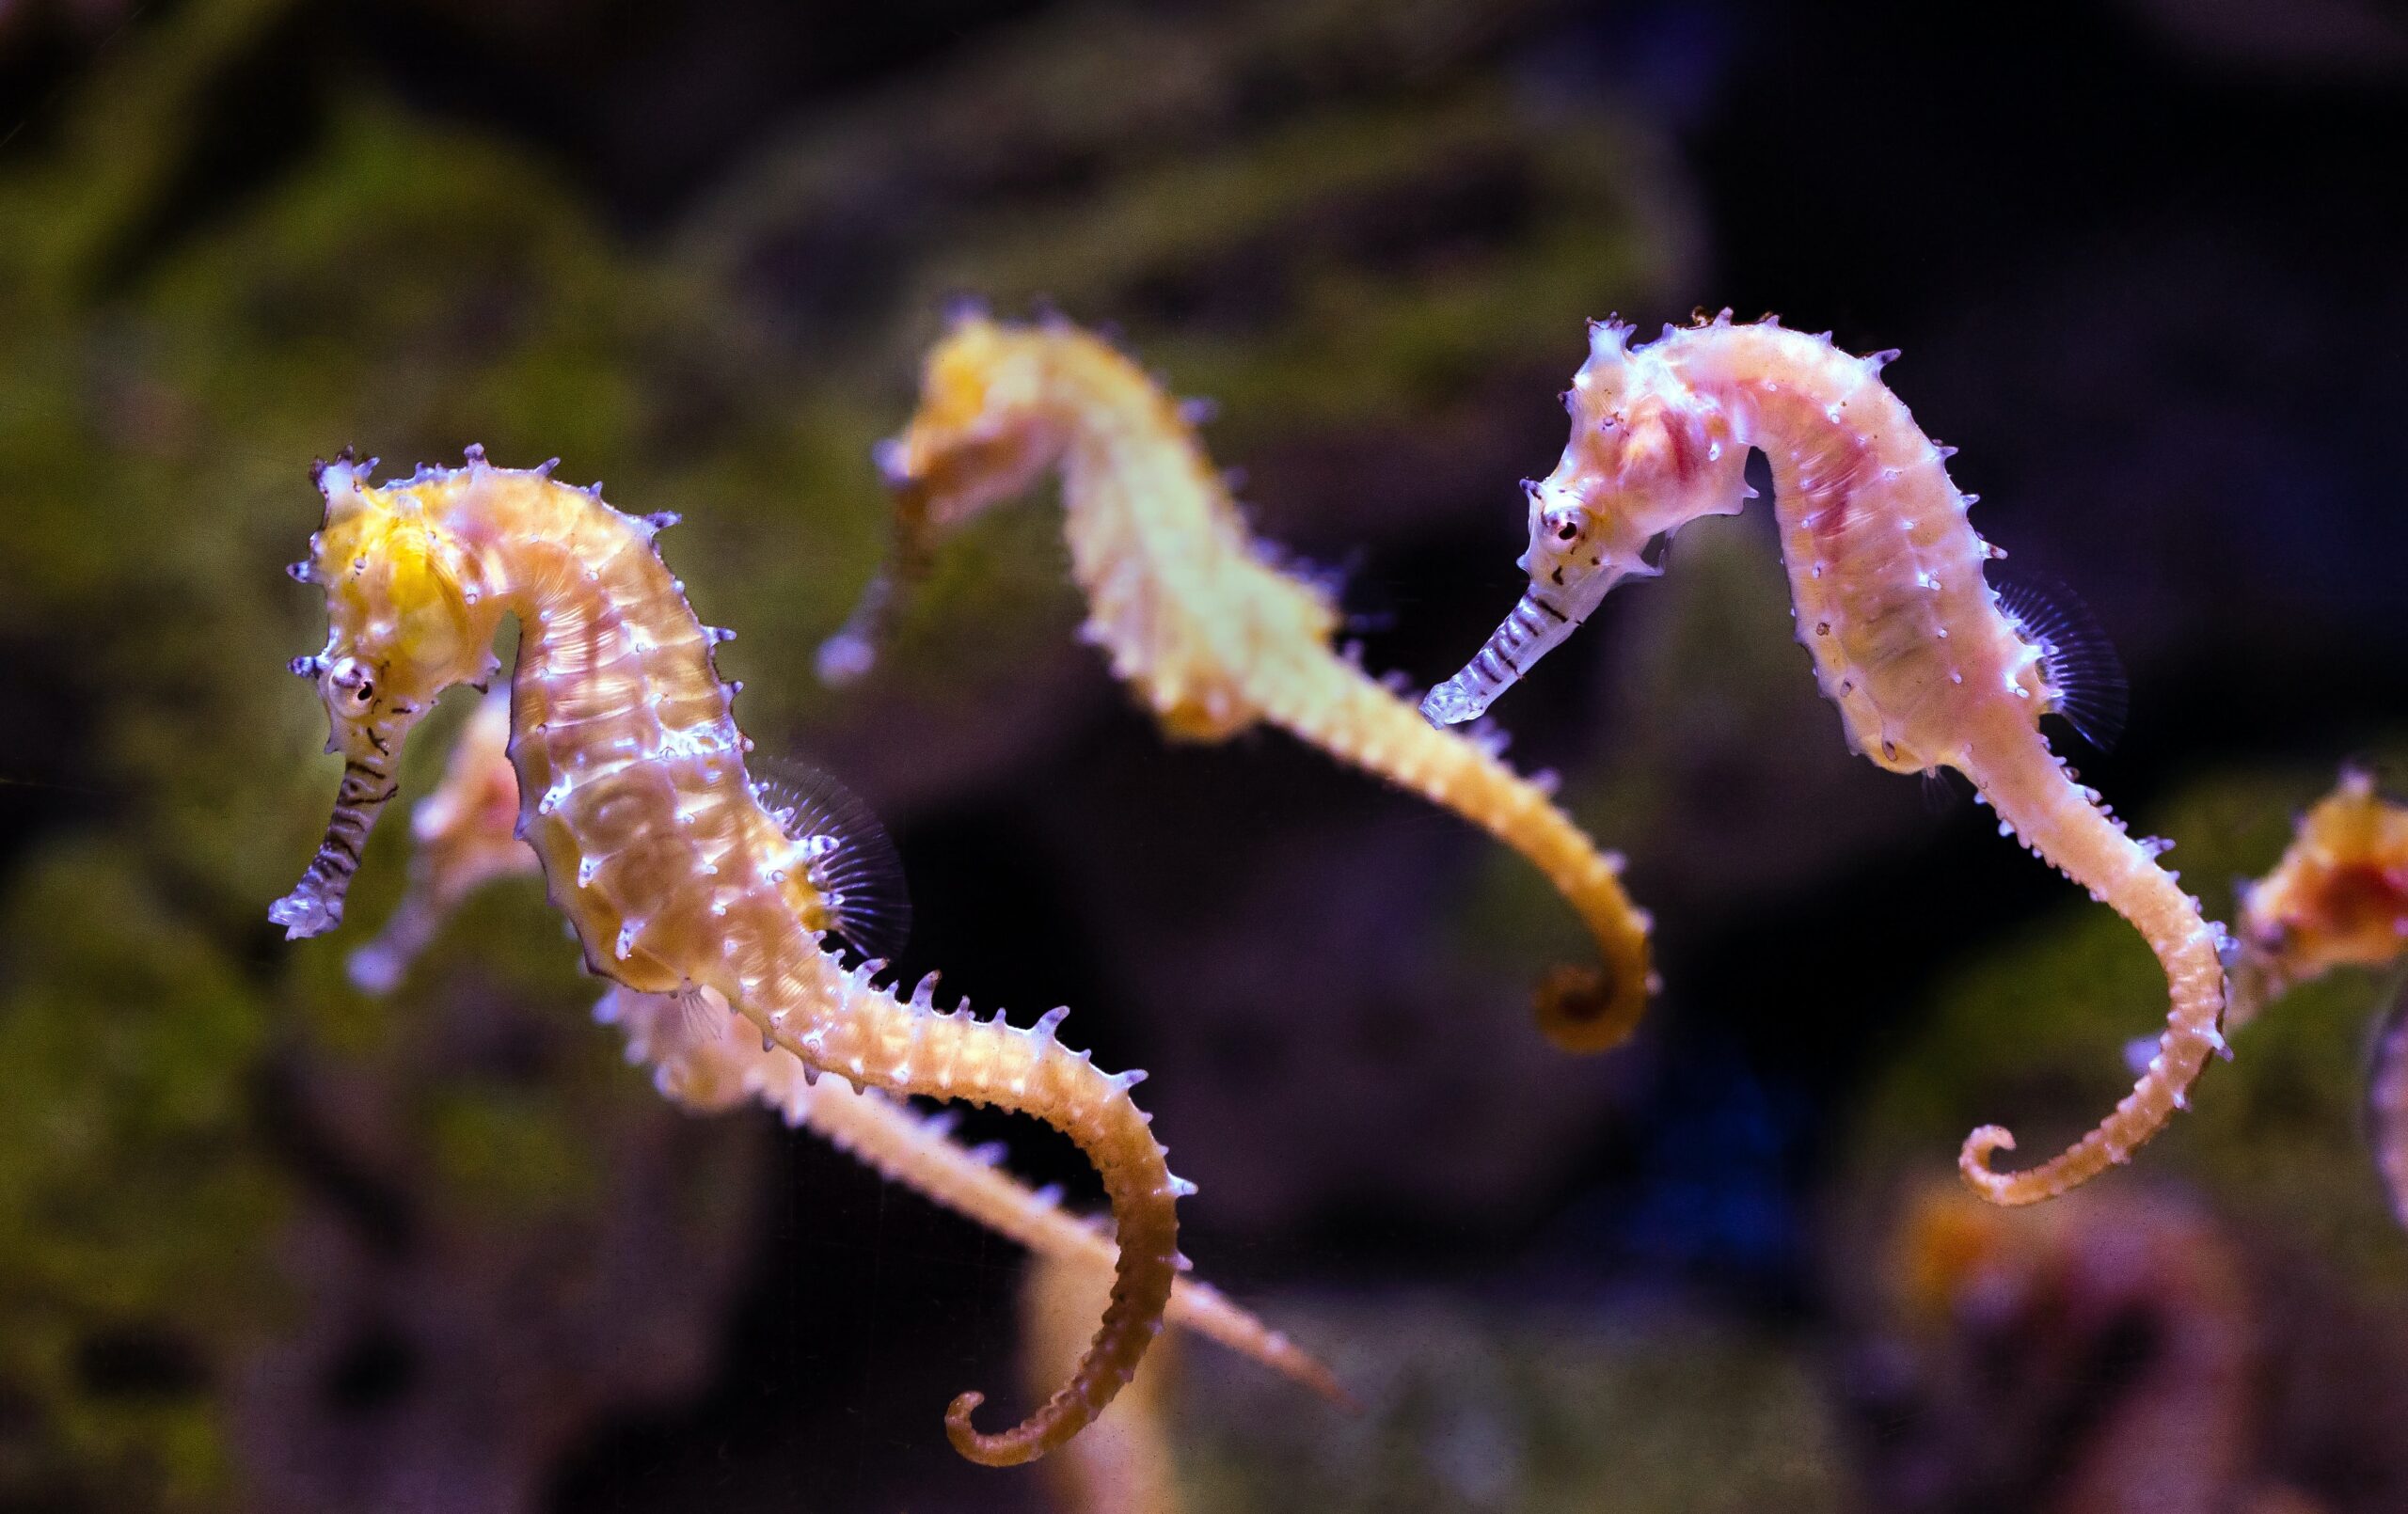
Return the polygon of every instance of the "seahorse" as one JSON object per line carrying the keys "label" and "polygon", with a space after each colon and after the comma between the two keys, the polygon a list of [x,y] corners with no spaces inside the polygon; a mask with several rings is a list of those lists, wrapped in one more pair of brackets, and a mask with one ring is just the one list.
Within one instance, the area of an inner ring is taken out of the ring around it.
{"label": "seahorse", "polygon": [[319,934],[337,924],[364,837],[396,792],[396,760],[410,731],[448,686],[486,684],[500,669],[491,647],[506,614],[519,622],[510,749],[521,798],[518,828],[541,859],[549,896],[580,939],[589,969],[631,990],[692,998],[708,989],[809,1069],[895,1092],[979,1102],[1030,1114],[1064,1130],[1099,1168],[1111,1205],[1118,1250],[1112,1303],[1074,1378],[1016,1427],[990,1435],[973,1425],[980,1394],[959,1395],[945,1412],[947,1436],[963,1456],[991,1466],[1027,1462],[1077,1432],[1117,1392],[1159,1328],[1178,1270],[1176,1200],[1193,1188],[1172,1175],[1131,1090],[1142,1074],[1107,1075],[1057,1041],[1058,1009],[1029,1029],[935,1008],[928,980],[905,1000],[877,981],[878,961],[848,969],[824,941],[832,918],[814,870],[821,849],[788,835],[751,782],[732,704],[739,686],[720,680],[712,653],[727,633],[703,626],[654,543],[674,516],[630,517],[539,469],[499,469],[472,447],[462,468],[429,467],[383,486],[347,454],[312,471],[325,501],[325,519],[295,576],[323,589],[331,629],[325,649],[292,665],[318,687],[345,771],[325,837],[299,884],[269,911],[291,938]]}
{"label": "seahorse", "polygon": [[[1001,1146],[966,1149],[951,1139],[948,1115],[920,1116],[878,1090],[816,1089],[791,1053],[743,1035],[723,1033],[725,1004],[707,989],[687,999],[636,992],[612,985],[594,1006],[595,1018],[623,1032],[630,1060],[651,1065],[662,1095],[699,1112],[715,1112],[750,1100],[778,1112],[789,1126],[809,1129],[895,1182],[1020,1243],[1055,1268],[1110,1278],[1114,1247],[1090,1222],[1063,1209],[1052,1191],[1032,1191],[1000,1166]],[[508,753],[510,697],[498,688],[482,700],[456,740],[439,785],[412,810],[413,850],[408,889],[383,933],[349,959],[353,979],[370,992],[389,992],[450,915],[484,881],[539,872],[536,851],[516,836],[517,778]],[[1183,1275],[1175,1281],[1165,1317],[1171,1323],[1215,1340],[1342,1405],[1351,1401],[1323,1364],[1208,1285]],[[889,867],[874,857],[884,837],[856,825],[835,833],[842,852],[870,851],[874,859],[852,868],[855,877]],[[848,890],[835,921],[856,947],[865,947],[854,907],[859,890]],[[803,821],[807,834],[830,834],[825,817]]]}
{"label": "seahorse", "polygon": [[935,543],[981,510],[1024,492],[1048,468],[1060,469],[1072,569],[1091,606],[1082,638],[1103,648],[1116,676],[1134,686],[1171,737],[1213,742],[1266,721],[1347,763],[1450,808],[1529,859],[1573,905],[1598,941],[1603,966],[1553,968],[1537,996],[1541,1028],[1567,1050],[1605,1050],[1630,1036],[1654,988],[1646,916],[1621,885],[1622,859],[1604,853],[1550,800],[1548,785],[1519,775],[1501,760],[1501,741],[1434,731],[1397,692],[1331,645],[1340,619],[1327,589],[1279,567],[1275,549],[1254,539],[1193,429],[1200,411],[1171,400],[1141,368],[1109,343],[1064,321],[1012,325],[965,311],[925,360],[920,406],[904,432],[879,447],[877,459],[895,499],[892,554],[844,628],[820,648],[823,678],[840,684],[867,671],[900,591],[925,576]]}
{"label": "seahorse", "polygon": [[2291,842],[2270,873],[2240,889],[2239,943],[2227,1027],[2238,1028],[2288,991],[2340,967],[2385,968],[2408,954],[2408,806],[2382,797],[2370,770],[2344,767],[2336,788],[2301,816]]}
{"label": "seahorse", "polygon": [[[2408,806],[2382,796],[2368,769],[2345,767],[2335,790],[2307,810],[2278,863],[2259,880],[2242,886],[2237,956],[2227,1028],[2243,1027],[2275,999],[2338,968],[2393,969],[2408,956]],[[2396,1219],[2408,1228],[2408,977],[2392,983],[2373,1037],[2365,1119],[2377,1167]]]}
{"label": "seahorse", "polygon": [[2122,914],[2144,937],[2167,975],[2171,1008],[2155,1058],[2115,1110],[2060,1157],[2019,1174],[1993,1173],[1989,1155],[2016,1146],[2006,1128],[1986,1125],[1968,1135],[1958,1161],[1966,1180],[1997,1204],[2026,1204],[2060,1193],[2130,1156],[2179,1108],[2209,1053],[2222,1050],[2223,934],[2157,860],[2162,844],[2135,840],[2052,750],[2038,722],[2050,711],[2088,714],[2078,649],[2058,644],[2064,631],[2004,602],[1985,579],[1985,562],[2003,554],[1977,535],[1945,466],[1952,450],[1930,440],[1879,375],[1894,352],[1859,358],[1768,319],[1735,325],[1726,312],[1634,349],[1621,323],[1592,323],[1591,353],[1565,396],[1572,436],[1549,477],[1527,483],[1529,590],[1468,665],[1427,697],[1422,710],[1435,723],[1472,719],[1588,616],[1618,581],[1659,574],[1654,547],[1694,517],[1738,513],[1751,495],[1742,472],[1751,447],[1766,452],[1799,641],[1811,652],[1823,692],[1838,705],[1850,745],[1884,769],[1906,773],[1957,769],[1998,813],[2002,828]]}

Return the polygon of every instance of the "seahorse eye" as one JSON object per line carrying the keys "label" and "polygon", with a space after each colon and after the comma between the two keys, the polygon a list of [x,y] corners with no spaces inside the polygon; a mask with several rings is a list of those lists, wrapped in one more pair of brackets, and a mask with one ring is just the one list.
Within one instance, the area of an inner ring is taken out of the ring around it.
{"label": "seahorse eye", "polygon": [[337,660],[330,666],[327,676],[330,686],[348,695],[356,707],[366,708],[374,700],[374,684],[370,670],[355,658],[345,657]]}
{"label": "seahorse eye", "polygon": [[1545,513],[1545,528],[1557,543],[1569,544],[1578,539],[1582,529],[1581,512],[1572,507],[1559,507]]}

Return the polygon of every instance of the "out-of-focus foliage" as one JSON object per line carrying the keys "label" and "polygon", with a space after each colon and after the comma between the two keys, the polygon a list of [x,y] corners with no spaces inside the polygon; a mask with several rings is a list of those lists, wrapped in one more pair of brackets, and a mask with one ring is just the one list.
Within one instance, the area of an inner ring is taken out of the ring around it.
{"label": "out-of-focus foliage", "polygon": [[1849,1507],[1829,1427],[1805,1364],[1779,1342],[1673,1310],[1602,1327],[1592,1316],[1538,1313],[1509,1317],[1411,1296],[1291,1307],[1307,1340],[1332,1342],[1329,1363],[1364,1404],[1363,1413],[1333,1427],[1283,1412],[1257,1382],[1212,1363],[1196,1375],[1182,1467],[1198,1510],[1280,1514],[1450,1514],[1508,1509],[1522,1514],[1725,1514],[1775,1508],[1814,1514]]}
{"label": "out-of-focus foliage", "polygon": [[277,1321],[271,1239],[290,1206],[289,1182],[256,1145],[246,1086],[270,1032],[261,994],[209,938],[167,907],[120,852],[77,844],[59,847],[13,884],[0,916],[9,966],[0,986],[0,1505],[35,1507],[65,1488],[81,1488],[97,1507],[211,1507],[230,1474],[217,1401],[242,1351]]}
{"label": "out-of-focus foliage", "polygon": [[[0,69],[18,39],[64,24],[92,61],[0,153],[0,1506],[270,1510],[452,1501],[520,1508],[628,1406],[691,1393],[741,1274],[780,1253],[751,1225],[759,1127],[685,1120],[662,1106],[585,1020],[576,958],[531,886],[496,891],[388,1005],[341,981],[350,939],[287,946],[260,918],[314,838],[332,782],[321,714],[279,669],[321,636],[314,596],[284,579],[318,503],[304,466],[349,442],[397,467],[483,444],[503,463],[562,465],[628,510],[682,512],[666,541],[768,749],[800,743],[910,831],[975,812],[996,823],[910,857],[932,956],[982,1002],[1057,972],[1099,1041],[1156,1073],[1148,1106],[1199,1176],[1193,1250],[1207,1275],[1261,1246],[1258,1273],[1461,1246],[1458,1275],[1491,1270],[1499,1237],[1588,1270],[1575,1288],[1526,1283],[1562,1314],[1370,1301],[1303,1310],[1371,1413],[1354,1423],[1207,1358],[1180,1423],[1185,1486],[1204,1509],[1862,1507],[1809,1371],[1782,1329],[1709,1298],[1693,1316],[1621,1326],[1578,1301],[1646,1230],[1619,1195],[1656,1181],[1663,1234],[1814,1192],[1849,1250],[1888,1234],[1900,1173],[1944,1175],[1955,1143],[1982,1120],[2006,1118],[2038,1150],[2121,1092],[2124,1043],[2156,1025],[2162,987],[2124,926],[2077,899],[2000,945],[1981,909],[1945,944],[1869,931],[1939,847],[1911,789],[1848,755],[1785,618],[1762,516],[1706,524],[1600,617],[1509,715],[1529,764],[1572,765],[1575,810],[1611,845],[1663,923],[1669,990],[1646,1045],[1614,1063],[1565,1064],[1528,1034],[1532,966],[1566,946],[1574,923],[1517,861],[1410,799],[1267,738],[1212,754],[1096,716],[1120,697],[1073,629],[1056,523],[1041,508],[998,513],[948,552],[872,687],[841,700],[808,679],[809,649],[836,623],[882,547],[872,439],[898,423],[945,300],[1054,301],[1221,407],[1209,440],[1269,537],[1335,562],[1363,545],[1373,643],[1427,672],[1495,622],[1517,586],[1513,480],[1560,443],[1580,317],[1762,297],[1733,267],[1863,265],[1894,279],[1928,255],[1942,317],[1783,308],[1807,322],[1903,320],[1901,388],[1977,470],[1986,529],[2069,561],[2139,671],[2196,652],[2202,625],[2276,659],[2351,633],[2390,601],[2358,562],[2394,563],[2332,435],[2374,427],[2390,404],[2377,367],[2334,366],[2305,275],[2261,300],[2258,248],[2222,214],[2221,190],[2121,238],[2105,264],[2055,251],[1993,286],[1899,213],[1854,241],[1814,236],[1830,179],[1804,174],[1709,266],[1690,164],[1731,166],[1747,145],[1663,130],[1611,84],[1622,40],[1690,8],[1597,8],[1550,0],[962,7],[971,39],[759,127],[638,236],[603,210],[589,153],[529,148],[542,48],[578,8],[415,3],[388,17],[477,15],[431,87],[324,0],[0,8]],[[2281,1345],[2265,1439],[2335,1508],[2398,1507],[2401,1245],[2358,1143],[2368,982],[2294,994],[2117,1184],[2193,1189],[2247,1276],[2255,1328]],[[983,1261],[945,1316],[760,1351],[740,1394],[710,1400],[703,1457],[747,1451],[728,1506],[943,1506],[958,1475],[935,1444],[883,1448],[863,1425],[892,1402],[924,1429],[999,1268]],[[2329,767],[2210,774],[2156,816],[2223,913],[2226,878],[2261,868]],[[1787,1066],[1751,1046],[1692,1109],[1681,1084],[1646,1130],[1608,1130],[1667,1064],[1781,1027],[1779,1045],[1868,1047],[1815,1074],[1858,1096],[1841,1164],[1767,1115]],[[1830,963],[1723,951],[1748,910],[1866,952]],[[1989,941],[1893,1036],[1859,1001]],[[879,1459],[941,1490],[848,1498],[821,1473]],[[372,928],[399,881],[401,838],[370,849],[355,929]],[[1806,120],[1906,150],[1823,78]],[[818,1232],[804,1258],[918,1259],[863,1235]],[[2400,323],[2377,289],[2346,328],[2373,350]],[[420,738],[405,782],[422,792],[442,752],[440,719]],[[673,90],[709,88],[673,55],[641,60]],[[1709,53],[1729,7],[1671,29]],[[2236,358],[2234,311],[2273,335]]]}

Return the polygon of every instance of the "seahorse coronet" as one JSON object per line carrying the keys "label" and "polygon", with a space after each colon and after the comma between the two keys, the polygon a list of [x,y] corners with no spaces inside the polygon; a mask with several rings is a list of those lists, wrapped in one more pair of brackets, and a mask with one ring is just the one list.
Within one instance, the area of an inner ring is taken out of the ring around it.
{"label": "seahorse coronet", "polygon": [[1743,467],[1751,449],[1767,454],[1798,631],[1853,749],[1893,772],[1962,771],[2015,837],[2123,915],[2142,933],[2168,976],[2169,1010],[2158,1054],[2116,1110],[2065,1153],[2027,1172],[1995,1174],[1988,1159],[2015,1145],[2005,1128],[1987,1126],[1968,1136],[1959,1159],[1965,1178],[1993,1202],[2018,1205],[2054,1195],[2123,1160],[2162,1126],[2213,1049],[2226,995],[2218,936],[2177,882],[2052,753],[2038,723],[2056,700],[2043,650],[2020,633],[1982,572],[1997,554],[1968,522],[1970,500],[1948,478],[1945,457],[1878,375],[1884,365],[1766,320],[1735,325],[1719,315],[1635,348],[1618,323],[1592,324],[1589,352],[1566,394],[1571,434],[1557,466],[1529,493],[1528,591],[1472,660],[1424,700],[1425,716],[1449,724],[1475,718],[1591,614],[1619,581],[1653,576],[1647,546],[1703,514],[1736,513],[1750,497]]}
{"label": "seahorse coronet", "polygon": [[785,865],[792,843],[754,795],[732,706],[736,686],[720,679],[707,638],[648,527],[541,470],[499,469],[473,452],[463,468],[427,468],[380,486],[348,450],[313,470],[325,508],[311,557],[330,624],[315,678],[345,773],[325,837],[301,882],[269,912],[294,938],[334,927],[370,828],[396,793],[399,752],[411,729],[448,686],[479,679],[506,614],[521,625],[508,745],[520,801],[514,828],[532,848],[593,970],[629,990],[668,996],[708,988],[808,1068],[895,1092],[988,1103],[1046,1119],[1077,1141],[1102,1175],[1119,1241],[1114,1301],[1071,1382],[1015,1428],[987,1436],[948,1425],[963,1454],[992,1465],[1032,1460],[1090,1422],[1149,1341],[1174,1288],[1177,1217],[1160,1148],[1126,1087],[1054,1042],[965,1017],[943,1019],[904,1001],[826,950],[832,916],[802,871]]}

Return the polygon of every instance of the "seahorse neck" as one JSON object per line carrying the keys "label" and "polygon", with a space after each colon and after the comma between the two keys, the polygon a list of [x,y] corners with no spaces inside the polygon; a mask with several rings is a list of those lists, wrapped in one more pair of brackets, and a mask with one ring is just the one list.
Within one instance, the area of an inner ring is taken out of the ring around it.
{"label": "seahorse neck", "polygon": [[1828,475],[1836,467],[1906,466],[1932,449],[1902,402],[1877,379],[1881,362],[1844,353],[1826,339],[1766,324],[1739,326],[1707,326],[1676,331],[1654,348],[1689,390],[1712,400],[1728,417],[1736,439],[1764,452],[1776,479],[1776,510],[1805,503],[1808,490],[1784,486]]}
{"label": "seahorse neck", "polygon": [[1085,332],[1045,333],[1049,343],[1048,418],[1062,437],[1060,464],[1075,574],[1091,595],[1107,576],[1133,563],[1154,573],[1209,574],[1234,561],[1251,561],[1246,530],[1228,494],[1173,401],[1126,356]]}

